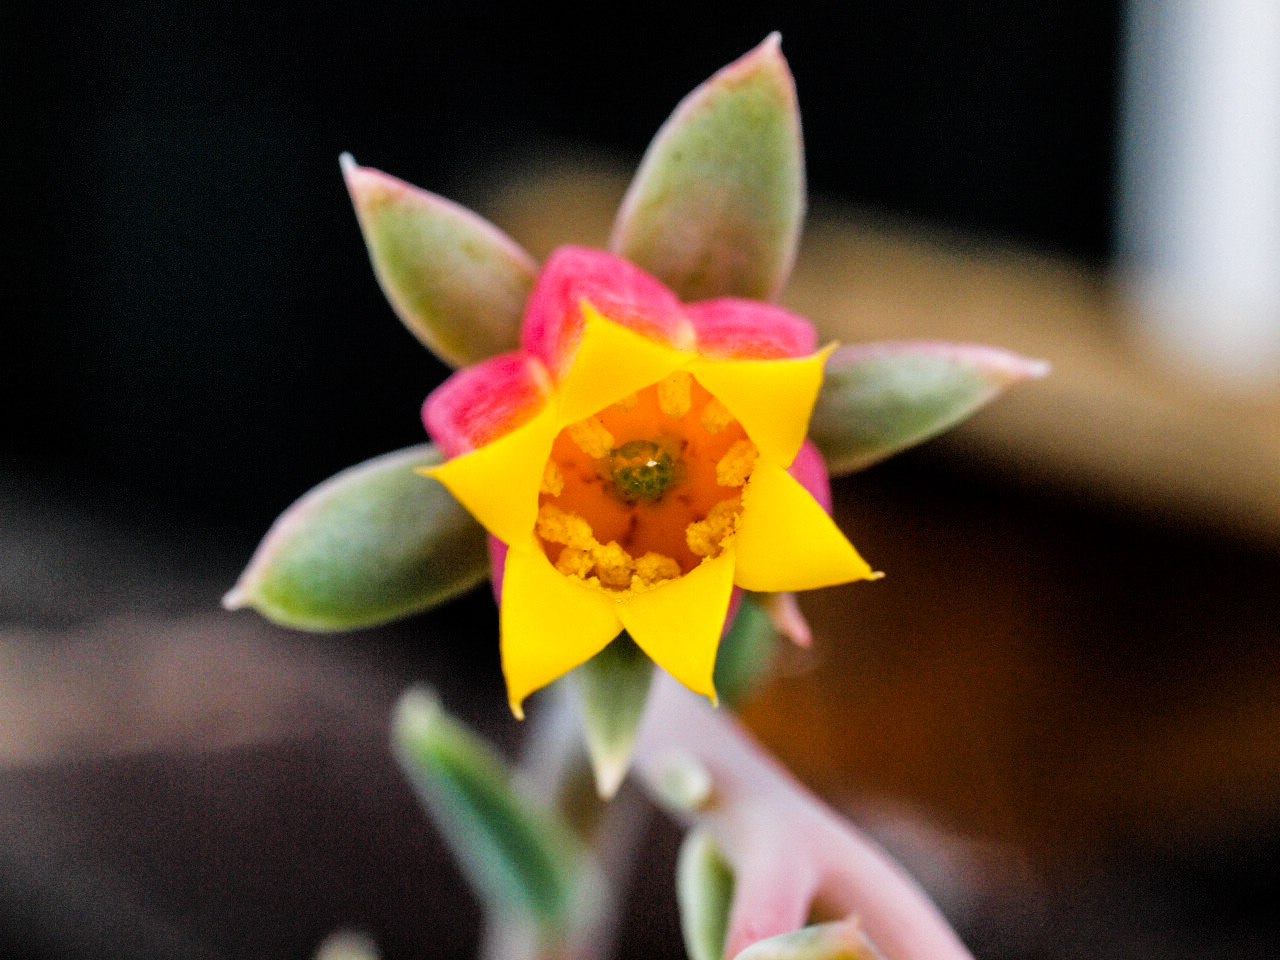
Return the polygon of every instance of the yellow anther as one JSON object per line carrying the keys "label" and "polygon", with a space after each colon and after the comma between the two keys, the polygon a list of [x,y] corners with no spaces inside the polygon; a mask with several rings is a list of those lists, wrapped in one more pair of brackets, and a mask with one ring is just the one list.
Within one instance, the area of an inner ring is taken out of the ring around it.
{"label": "yellow anther", "polygon": [[590,550],[585,550],[574,547],[565,547],[561,552],[555,564],[557,571],[567,576],[585,578],[592,570],[595,562]]}
{"label": "yellow anther", "polygon": [[619,589],[630,586],[632,572],[635,562],[628,552],[614,540],[605,545],[598,545],[593,549],[592,554],[600,581],[604,586]]}
{"label": "yellow anther", "polygon": [[716,398],[712,397],[704,407],[701,416],[701,424],[707,432],[714,435],[725,429],[733,423],[735,419],[725,406]]}
{"label": "yellow anther", "polygon": [[668,416],[678,419],[687,414],[691,406],[691,375],[686,371],[676,371],[657,385],[658,404],[661,411]]}
{"label": "yellow anther", "polygon": [[634,409],[638,405],[639,397],[637,393],[633,393],[620,399],[613,404],[613,407],[623,412],[628,412]]}
{"label": "yellow anther", "polygon": [[716,477],[718,485],[729,487],[741,487],[747,480],[753,471],[758,454],[756,447],[750,440],[743,439],[734,443],[716,465]]}
{"label": "yellow anther", "polygon": [[564,476],[557,464],[549,459],[544,469],[539,491],[541,495],[558,496],[563,492],[565,481]]}
{"label": "yellow anther", "polygon": [[583,517],[561,508],[551,503],[545,503],[539,509],[536,526],[536,533],[544,540],[588,551],[597,545],[591,526]]}
{"label": "yellow anther", "polygon": [[724,540],[733,530],[740,507],[738,499],[727,499],[717,503],[704,520],[691,522],[686,529],[686,542],[691,552],[698,556],[707,557],[714,557],[719,555]]}
{"label": "yellow anther", "polygon": [[635,571],[632,587],[649,587],[666,580],[675,579],[682,574],[678,563],[675,559],[656,552],[650,551],[635,560]]}
{"label": "yellow anther", "polygon": [[614,445],[614,438],[598,417],[593,416],[566,427],[571,440],[584,454],[595,459],[606,457]]}

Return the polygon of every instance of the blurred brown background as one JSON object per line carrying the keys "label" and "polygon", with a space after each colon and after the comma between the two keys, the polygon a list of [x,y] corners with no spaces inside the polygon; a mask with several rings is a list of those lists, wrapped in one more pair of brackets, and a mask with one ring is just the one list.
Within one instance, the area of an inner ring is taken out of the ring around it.
{"label": "blurred brown background", "polygon": [[[1139,348],[1109,285],[1119,10],[1113,5],[887,4],[740,6],[731,22],[659,3],[622,30],[551,7],[496,11],[415,5],[169,8],[126,2],[58,10],[19,2],[3,12],[14,243],[5,389],[9,416],[0,501],[0,954],[28,958],[305,958],[334,927],[366,929],[395,958],[469,955],[478,913],[385,753],[387,710],[408,682],[431,681],[459,713],[510,749],[521,733],[503,710],[490,599],[481,592],[412,622],[350,636],[304,637],[216,606],[272,517],[304,489],[354,461],[419,440],[418,404],[445,372],[397,324],[374,284],[336,168],[340,151],[479,208],[541,255],[562,239],[600,243],[628,170],[679,96],[778,27],[800,88],[815,210],[788,303],[846,339],[940,337],[997,343],[1053,362],[1051,379],[1022,388],[953,435],[837,484],[838,516],[887,579],[805,598],[819,634],[812,656],[786,653],[747,718],[796,771],[916,870],[978,954],[991,958],[1263,958],[1280,945],[1268,891],[1277,872],[1280,680],[1275,641],[1280,534],[1280,403],[1270,385],[1232,390],[1172,373]],[[657,824],[624,932],[625,956],[680,956],[669,881],[675,831]]]}

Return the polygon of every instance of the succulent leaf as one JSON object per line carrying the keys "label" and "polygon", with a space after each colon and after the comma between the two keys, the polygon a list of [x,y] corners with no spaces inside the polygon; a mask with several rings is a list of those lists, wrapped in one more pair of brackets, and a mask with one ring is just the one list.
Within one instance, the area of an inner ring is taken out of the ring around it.
{"label": "succulent leaf", "polygon": [[349,154],[342,155],[342,167],[373,266],[385,295],[406,327],[441,360],[457,368],[518,348],[521,316],[537,275],[537,264],[530,255],[494,225],[461,206],[374,169],[358,166]]}
{"label": "succulent leaf", "polygon": [[727,706],[736,706],[748,695],[766,672],[773,658],[776,630],[769,614],[751,597],[745,596],[741,601],[734,621],[722,640],[717,656],[714,675],[714,684],[718,694]]}
{"label": "succulent leaf", "polygon": [[684,99],[654,138],[620,208],[611,239],[611,249],[656,275],[687,302],[729,295],[772,301],[791,273],[805,205],[803,150],[794,83],[775,32],[748,54],[718,72]]}
{"label": "succulent leaf", "polygon": [[433,444],[422,444],[372,459],[334,476],[297,500],[273,524],[235,587],[223,599],[229,609],[251,607],[279,625],[321,631],[367,627],[425,610],[449,599],[482,581],[489,571],[485,532],[439,482],[414,471],[440,464],[442,458]]}
{"label": "succulent leaf", "polygon": [[580,703],[588,751],[600,796],[608,800],[616,793],[629,767],[632,750],[643,715],[654,670],[654,664],[625,632],[572,673]]}
{"label": "succulent leaf", "polygon": [[861,925],[855,917],[847,920],[814,925],[759,941],[737,954],[736,960],[884,960],[883,955],[875,948],[862,931]]}
{"label": "succulent leaf", "polygon": [[963,344],[906,341],[851,346],[840,349],[829,358],[824,379],[810,424],[810,436],[824,456],[832,475],[846,474],[871,465],[896,452],[930,438],[961,422],[1013,384],[1045,375],[1048,365],[994,348]]}
{"label": "succulent leaf", "polygon": [[564,822],[517,791],[506,766],[491,748],[445,712],[432,691],[419,687],[409,690],[398,703],[393,725],[393,746],[400,765],[474,889],[492,913],[515,912],[536,922],[548,941],[561,940],[577,908],[584,853]]}
{"label": "succulent leaf", "polygon": [[680,924],[686,950],[691,960],[725,960],[724,956],[734,887],[734,874],[707,830],[695,829],[687,835],[681,848],[677,864],[676,889],[680,915]]}

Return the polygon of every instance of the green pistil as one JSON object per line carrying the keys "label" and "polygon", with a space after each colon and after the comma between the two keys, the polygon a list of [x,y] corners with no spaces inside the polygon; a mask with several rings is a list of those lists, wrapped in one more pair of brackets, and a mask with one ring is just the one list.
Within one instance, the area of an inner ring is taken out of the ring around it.
{"label": "green pistil", "polygon": [[642,499],[653,501],[659,499],[677,480],[677,463],[669,453],[656,443],[649,441],[635,440],[609,451],[609,467],[617,495],[625,501],[632,502]]}

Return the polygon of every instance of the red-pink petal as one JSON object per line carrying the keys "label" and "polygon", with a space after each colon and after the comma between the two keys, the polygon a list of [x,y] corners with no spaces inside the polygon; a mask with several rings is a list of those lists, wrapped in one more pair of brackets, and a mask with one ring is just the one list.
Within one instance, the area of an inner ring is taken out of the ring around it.
{"label": "red-pink petal", "polygon": [[657,341],[682,346],[691,332],[680,303],[672,292],[652,276],[627,261],[603,251],[571,246],[556,250],[545,265],[529,301],[522,333],[524,350],[541,359],[558,383],[564,377],[581,340],[583,322],[581,304],[584,299],[604,316]]}
{"label": "red-pink petal", "polygon": [[758,301],[726,297],[686,305],[685,311],[696,331],[699,354],[718,359],[773,359],[806,356],[814,352],[817,346],[817,334],[809,321],[780,307]]}
{"label": "red-pink petal", "polygon": [[423,407],[423,420],[429,434],[448,457],[454,457],[494,441],[532,418],[546,402],[549,390],[549,380],[541,362],[525,353],[507,353],[455,373],[427,397]]}

